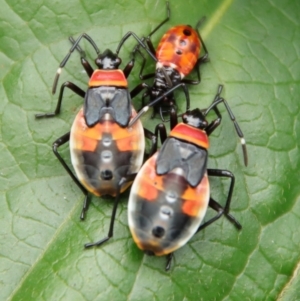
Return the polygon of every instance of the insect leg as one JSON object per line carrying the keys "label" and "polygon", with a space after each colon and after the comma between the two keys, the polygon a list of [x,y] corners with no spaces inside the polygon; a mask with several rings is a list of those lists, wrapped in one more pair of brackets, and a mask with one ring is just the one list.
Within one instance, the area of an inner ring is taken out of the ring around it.
{"label": "insect leg", "polygon": [[96,242],[92,243],[87,243],[83,246],[86,248],[89,248],[95,246],[99,246],[108,241],[113,235],[114,225],[116,213],[120,198],[120,192],[122,185],[123,185],[127,182],[129,182],[133,181],[136,176],[136,172],[135,174],[128,175],[126,178],[124,177],[121,179],[118,185],[120,187],[118,187],[115,199],[111,217],[109,229],[107,236],[100,240]]}
{"label": "insect leg", "polygon": [[68,88],[74,92],[78,95],[84,98],[85,96],[85,92],[80,88],[76,85],[71,82],[67,81],[61,85],[61,87],[56,108],[54,112],[39,114],[35,114],[35,117],[38,118],[49,117],[53,117],[59,114],[60,112],[61,106],[64,90],[66,88]]}
{"label": "insect leg", "polygon": [[232,172],[228,171],[229,170],[215,169],[207,169],[208,176],[221,177],[230,178],[230,184],[227,196],[227,198],[224,209],[219,203],[218,203],[211,198],[210,199],[209,206],[218,212],[218,214],[215,218],[211,218],[215,220],[209,221],[199,227],[202,229],[219,218],[220,216],[224,214],[229,220],[231,222],[239,229],[243,228],[242,227],[240,223],[231,215],[229,214],[232,195],[234,187],[235,182],[235,178]]}
{"label": "insect leg", "polygon": [[81,213],[80,218],[82,221],[85,217],[85,212],[87,211],[89,203],[88,196],[88,192],[82,185],[61,156],[58,151],[58,148],[62,145],[68,142],[70,138],[70,132],[67,133],[56,140],[54,142],[52,148],[53,146],[53,151],[55,155],[65,169],[72,179],[81,190],[83,192],[84,196],[84,201],[83,208]]}

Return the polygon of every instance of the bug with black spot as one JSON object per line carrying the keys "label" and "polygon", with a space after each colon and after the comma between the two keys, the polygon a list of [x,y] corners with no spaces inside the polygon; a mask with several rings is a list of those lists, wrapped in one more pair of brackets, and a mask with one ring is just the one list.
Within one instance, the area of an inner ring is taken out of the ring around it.
{"label": "bug with black spot", "polygon": [[[84,200],[80,218],[84,219],[89,203],[89,193],[99,196],[111,196],[115,197],[108,234],[101,243],[106,241],[113,236],[113,227],[120,194],[129,187],[141,166],[143,161],[145,145],[144,135],[150,133],[142,127],[140,120],[132,126],[128,125],[136,113],[131,103],[131,97],[129,92],[127,79],[134,65],[134,58],[129,62],[123,70],[119,69],[121,62],[118,52],[114,53],[108,49],[101,53],[99,49],[91,37],[84,33],[75,40],[71,38],[72,46],[67,54],[60,64],[55,77],[52,92],[55,93],[59,77],[74,50],[77,49],[81,55],[81,63],[89,78],[88,87],[86,92],[72,82],[67,81],[61,85],[58,101],[54,112],[42,114],[35,114],[36,118],[51,117],[57,116],[60,112],[65,88],[69,89],[84,99],[84,105],[77,114],[70,131],[56,140],[53,144],[53,152],[71,177],[84,194]],[[83,39],[87,40],[92,45],[97,55],[95,62],[97,68],[94,70],[86,58],[84,52],[78,44]],[[58,151],[59,147],[69,141],[71,159],[75,174],[67,164]]]}
{"label": "bug with black spot", "polygon": [[[146,88],[146,90],[142,97],[142,104],[143,108],[139,114],[143,114],[151,107],[155,108],[151,117],[154,117],[155,113],[159,113],[160,117],[164,122],[164,115],[169,114],[171,107],[176,107],[176,103],[173,92],[177,89],[181,87],[185,93],[186,103],[186,111],[190,106],[190,102],[189,93],[186,85],[194,85],[199,84],[201,80],[200,73],[200,65],[208,61],[208,52],[206,47],[198,30],[204,18],[199,21],[193,29],[190,25],[180,25],[170,28],[162,37],[156,50],[151,40],[151,36],[164,24],[170,19],[170,11],[169,4],[167,1],[167,18],[163,21],[145,38],[139,39],[133,32],[128,32],[121,41],[120,45],[131,35],[138,41],[138,45],[134,49],[133,54],[139,53],[143,59],[140,71],[140,79],[144,80],[154,77],[153,85],[143,82],[131,91],[132,96],[136,95]],[[140,50],[141,45],[156,63],[156,68],[155,73],[143,74],[146,63],[145,57]],[[197,74],[197,79],[187,79],[186,76],[190,74],[194,69]],[[202,47],[205,53],[200,57]],[[147,104],[144,108],[145,102]]]}
{"label": "bug with black spot", "polygon": [[[237,220],[229,213],[235,178],[231,171],[220,169],[211,169],[207,167],[209,141],[208,137],[220,123],[220,116],[216,119],[209,123],[206,119],[207,114],[219,104],[224,104],[238,134],[241,138],[245,165],[247,165],[247,153],[244,136],[226,100],[221,97],[222,86],[220,84],[216,97],[210,106],[204,112],[197,108],[182,115],[183,123],[177,123],[177,114],[173,108],[171,112],[171,133],[167,136],[165,127],[162,123],[156,127],[155,134],[161,138],[162,145],[159,151],[155,152],[145,163],[140,170],[132,185],[128,205],[128,220],[131,233],[137,246],[147,254],[159,256],[167,255],[167,261],[166,270],[170,269],[171,260],[174,252],[188,242],[194,234],[206,227],[224,215],[240,230],[241,226]],[[224,208],[211,197],[209,181],[208,177],[230,178],[230,183],[226,202]],[[201,225],[208,206],[217,211],[216,215]]]}

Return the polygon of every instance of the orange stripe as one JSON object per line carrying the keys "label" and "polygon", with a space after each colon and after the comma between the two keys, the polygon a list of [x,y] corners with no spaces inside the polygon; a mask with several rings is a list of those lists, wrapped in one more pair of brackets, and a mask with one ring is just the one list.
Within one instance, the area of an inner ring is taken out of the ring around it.
{"label": "orange stripe", "polygon": [[[83,108],[78,113],[74,121],[72,129],[72,135],[74,135],[74,140],[76,149],[80,149],[84,151],[94,151],[98,144],[102,139],[103,134],[107,133],[112,135],[112,139],[116,142],[117,146],[120,151],[132,151],[139,150],[140,146],[140,142],[141,136],[143,140],[143,133],[140,129],[140,122],[135,123],[132,128],[123,128],[114,122],[109,120],[105,120],[98,123],[90,128],[86,125],[83,113]],[[132,117],[136,115],[135,111],[132,112]]]}
{"label": "orange stripe", "polygon": [[170,133],[170,136],[173,137],[189,142],[204,148],[207,149],[209,148],[209,141],[206,132],[191,126],[183,123],[179,123]]}
{"label": "orange stripe", "polygon": [[89,87],[104,86],[106,86],[127,87],[128,85],[127,80],[122,70],[119,69],[115,70],[102,70],[98,69],[96,70],[95,70],[91,77],[89,81]]}
{"label": "orange stripe", "polygon": [[138,182],[139,180],[138,186],[139,188],[138,193],[139,197],[148,201],[156,201],[157,197],[160,192],[160,191],[164,190],[162,178],[164,177],[156,175],[155,167],[157,155],[157,152],[156,155],[152,156],[144,165],[140,171],[139,174],[143,175],[142,176],[138,176]]}
{"label": "orange stripe", "polygon": [[102,136],[103,130],[100,124],[99,123],[94,126],[90,128],[87,126],[84,117],[83,113],[83,109],[81,109],[78,113],[74,121],[72,128],[72,134],[74,137],[75,148],[78,149],[85,151],[94,151],[96,148],[98,143]]}
{"label": "orange stripe", "polygon": [[203,206],[207,207],[207,198],[209,198],[209,182],[206,174],[205,174],[202,180],[197,187],[193,188],[189,186],[182,196],[184,203],[182,207],[182,211],[186,214],[192,216],[198,216],[199,211],[203,210]]}

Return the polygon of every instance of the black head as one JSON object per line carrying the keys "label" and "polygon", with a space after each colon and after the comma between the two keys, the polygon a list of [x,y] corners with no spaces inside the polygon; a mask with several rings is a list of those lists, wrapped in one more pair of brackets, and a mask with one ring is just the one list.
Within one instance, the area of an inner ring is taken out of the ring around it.
{"label": "black head", "polygon": [[187,111],[187,112],[182,115],[183,122],[189,125],[202,130],[205,130],[208,125],[208,123],[203,113],[197,108],[196,109]]}
{"label": "black head", "polygon": [[122,61],[121,58],[119,58],[117,54],[108,49],[106,49],[103,53],[99,54],[97,58],[95,60],[96,65],[100,68],[98,69],[118,69],[118,68]]}

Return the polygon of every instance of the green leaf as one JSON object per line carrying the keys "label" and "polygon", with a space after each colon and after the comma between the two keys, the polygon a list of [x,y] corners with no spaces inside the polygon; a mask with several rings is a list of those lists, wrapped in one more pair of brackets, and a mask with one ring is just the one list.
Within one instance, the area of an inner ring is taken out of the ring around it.
{"label": "green leaf", "polygon": [[[205,14],[206,20],[200,30],[209,52],[210,61],[201,68],[202,81],[200,85],[189,87],[193,107],[205,108],[212,100],[220,83],[224,85],[223,95],[230,105],[245,135],[249,156],[249,166],[244,168],[241,149],[232,124],[224,108],[222,124],[211,137],[209,167],[229,169],[236,175],[236,185],[232,201],[232,213],[244,226],[239,232],[223,217],[193,237],[190,242],[175,253],[175,259],[169,272],[164,271],[165,257],[146,257],[133,243],[127,224],[127,207],[128,191],[123,194],[115,225],[114,238],[100,248],[84,250],[83,243],[100,239],[107,234],[113,201],[93,197],[85,222],[79,220],[83,196],[52,153],[52,142],[69,131],[76,112],[82,105],[82,99],[68,91],[65,96],[61,114],[56,119],[36,120],[33,114],[53,110],[58,96],[52,96],[51,89],[57,67],[70,48],[68,36],[86,32],[94,38],[101,50],[108,48],[114,50],[122,36],[129,30],[145,36],[166,17],[165,1],[102,1],[34,2],[10,0],[0,2],[0,109],[1,113],[0,150],[0,215],[1,254],[0,263],[0,300],[182,300],[186,301],[211,300],[299,300],[300,282],[300,242],[299,143],[300,45],[299,2],[290,0],[251,1],[206,1],[192,0],[171,2],[171,20],[152,37],[155,46],[166,29],[173,25],[184,23],[194,25]],[[85,88],[87,81],[79,61],[79,55],[75,53],[61,75],[61,82],[69,80]],[[211,181],[212,195],[223,204],[228,188],[228,182]],[[129,52],[136,43],[130,39],[120,53],[124,64],[129,60]],[[130,90],[138,83],[138,63],[130,79]],[[146,128],[153,129],[160,119],[151,120],[148,115],[144,119]],[[185,105],[182,91],[178,91],[177,98],[182,111]],[[83,42],[89,58],[94,58],[93,49]],[[64,147],[63,155],[69,163],[68,147]],[[155,66],[148,59],[150,71]],[[138,106],[139,98],[133,101]]]}

